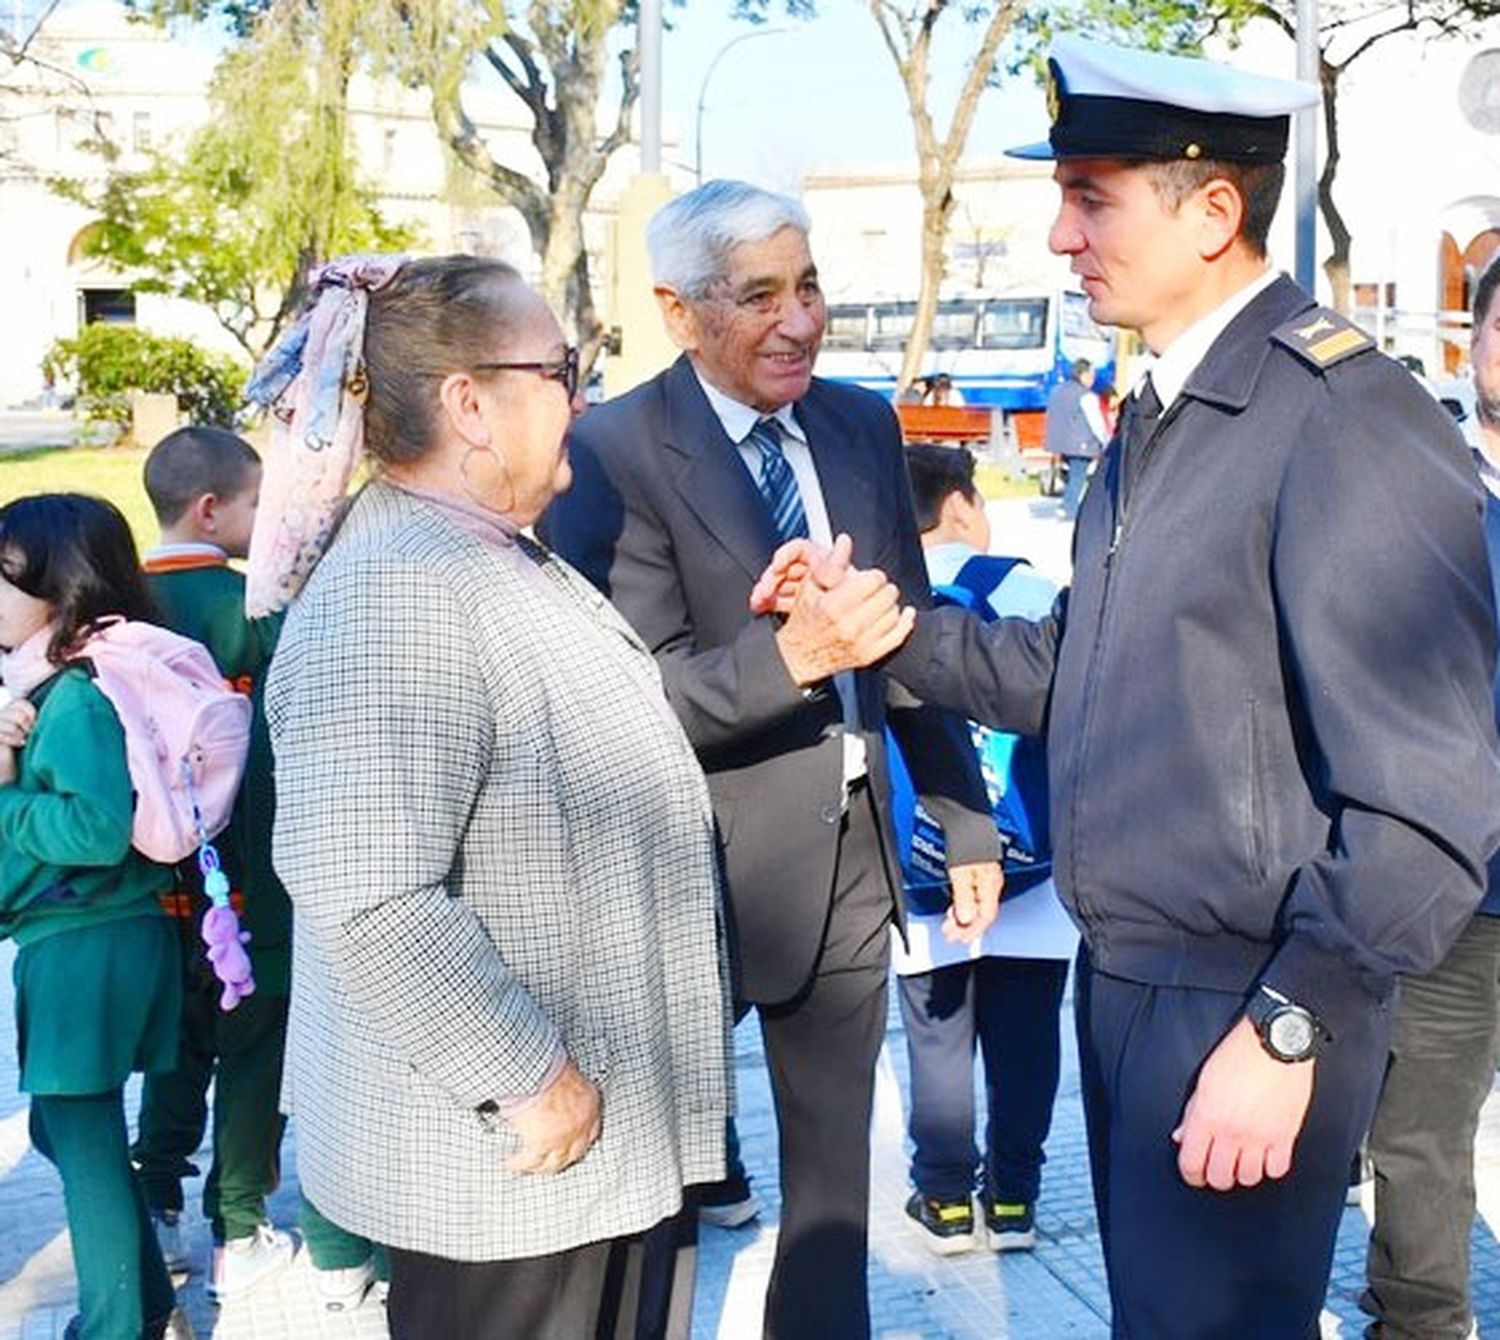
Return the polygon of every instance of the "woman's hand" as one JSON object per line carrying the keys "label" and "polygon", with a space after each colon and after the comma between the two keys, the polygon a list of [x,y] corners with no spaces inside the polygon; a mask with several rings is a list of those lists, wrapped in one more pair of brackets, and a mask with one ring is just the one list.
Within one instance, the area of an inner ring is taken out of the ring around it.
{"label": "woman's hand", "polygon": [[601,1105],[599,1091],[569,1059],[554,1082],[535,1100],[509,1118],[509,1123],[521,1138],[521,1149],[506,1162],[509,1170],[522,1173],[558,1173],[582,1159],[598,1138],[601,1130]]}

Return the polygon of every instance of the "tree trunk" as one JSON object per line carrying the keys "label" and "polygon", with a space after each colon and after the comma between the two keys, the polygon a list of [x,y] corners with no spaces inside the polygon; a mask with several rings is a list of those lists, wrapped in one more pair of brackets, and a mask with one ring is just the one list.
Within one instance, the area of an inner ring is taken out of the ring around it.
{"label": "tree trunk", "polygon": [[1346,316],[1351,309],[1350,257],[1352,236],[1332,194],[1341,155],[1337,111],[1338,83],[1343,68],[1320,60],[1320,80],[1323,92],[1323,115],[1326,150],[1325,159],[1318,183],[1318,206],[1330,235],[1331,249],[1323,267],[1330,286],[1333,308]]}
{"label": "tree trunk", "polygon": [[933,199],[924,191],[920,289],[913,323],[904,351],[898,381],[898,391],[904,392],[920,375],[930,342],[942,283],[946,273],[946,242],[953,201],[951,194],[946,192],[941,198]]}

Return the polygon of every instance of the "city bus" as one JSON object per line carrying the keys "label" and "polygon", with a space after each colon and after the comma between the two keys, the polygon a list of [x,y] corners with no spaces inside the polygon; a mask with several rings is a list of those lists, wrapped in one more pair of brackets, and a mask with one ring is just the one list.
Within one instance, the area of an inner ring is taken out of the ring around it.
{"label": "city bus", "polygon": [[[938,304],[922,378],[947,373],[965,405],[1002,410],[1010,417],[1044,410],[1049,394],[1078,358],[1087,358],[1097,369],[1096,385],[1102,390],[1113,382],[1114,356],[1112,335],[1094,324],[1088,313],[1085,294],[1068,290],[1023,290],[988,296],[943,299]],[[830,302],[824,339],[815,372],[831,380],[856,383],[892,397],[915,316],[916,301]]]}

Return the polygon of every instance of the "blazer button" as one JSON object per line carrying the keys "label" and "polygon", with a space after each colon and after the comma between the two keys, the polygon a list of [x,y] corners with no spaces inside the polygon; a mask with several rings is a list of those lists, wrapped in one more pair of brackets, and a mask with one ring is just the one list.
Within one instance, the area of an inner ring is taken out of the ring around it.
{"label": "blazer button", "polygon": [[838,822],[842,815],[842,805],[837,803],[830,803],[823,806],[820,811],[820,817],[823,822],[830,824]]}

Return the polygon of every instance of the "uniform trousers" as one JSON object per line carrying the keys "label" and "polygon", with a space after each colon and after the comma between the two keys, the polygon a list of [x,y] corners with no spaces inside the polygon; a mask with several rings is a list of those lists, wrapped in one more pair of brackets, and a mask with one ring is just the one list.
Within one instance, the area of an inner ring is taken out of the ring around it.
{"label": "uniform trousers", "polygon": [[176,1301],[139,1184],[129,1162],[122,1089],[87,1096],[33,1095],[29,1123],[32,1143],[58,1170],[62,1178],[66,1212],[79,1288],[82,1340],[139,1340],[142,1335],[158,1336]]}
{"label": "uniform trousers", "polygon": [[388,1256],[384,1247],[362,1236],[351,1233],[325,1217],[305,1195],[300,1198],[298,1226],[305,1247],[315,1269],[328,1271],[351,1269],[370,1263],[377,1279],[389,1280],[390,1271]]}
{"label": "uniform trousers", "polygon": [[1081,1076],[1095,1197],[1112,1307],[1112,1334],[1119,1340],[1298,1340],[1316,1338],[1351,1161],[1372,1116],[1391,1033],[1391,1005],[1377,1003],[1345,1029],[1317,1060],[1313,1095],[1286,1178],[1225,1192],[1189,1187],[1180,1176],[1171,1132],[1179,1122],[1204,1060],[1238,1019],[1247,994],[1139,983],[1093,971],[1086,950],[1080,950],[1075,997]]}
{"label": "uniform trousers", "polygon": [[1059,1012],[1068,970],[1067,960],[985,957],[898,979],[911,1069],[909,1132],[913,1141],[912,1180],[921,1195],[946,1202],[963,1201],[973,1192],[981,1157],[975,1145],[974,1055],[977,1042],[982,1057],[988,1116],[982,1165],[985,1201],[1033,1204],[1037,1199],[1047,1136],[1060,1074]]}
{"label": "uniform trousers", "polygon": [[176,1070],[145,1077],[134,1155],[151,1209],[179,1212],[183,1206],[181,1179],[196,1172],[188,1160],[201,1144],[208,1116],[207,1095],[211,1080],[214,1084],[212,1165],[204,1187],[203,1208],[217,1242],[250,1236],[266,1218],[266,1199],[279,1182],[279,1150],[285,1123],[278,1106],[289,1002],[286,995],[256,991],[227,1013],[219,1008],[220,987],[196,948],[185,954],[181,1039]]}
{"label": "uniform trousers", "polygon": [[857,788],[843,816],[831,906],[822,948],[810,980],[792,1001],[758,1007],[778,1123],[782,1214],[765,1313],[764,1334],[771,1340],[861,1340],[870,1333],[867,1287],[867,1226],[870,1171],[869,1134],[876,1062],[886,1026],[891,888],[876,813],[867,787]]}
{"label": "uniform trousers", "polygon": [[1473,1319],[1469,1291],[1470,1238],[1475,1216],[1474,1145],[1481,1108],[1492,1087],[1500,1043],[1500,917],[1477,915],[1436,970],[1403,979],[1388,1067],[1368,1146],[1375,1173],[1375,1217],[1367,1259],[1367,1284],[1360,1306],[1376,1320],[1368,1333],[1383,1340],[1462,1340],[1470,1334]]}

